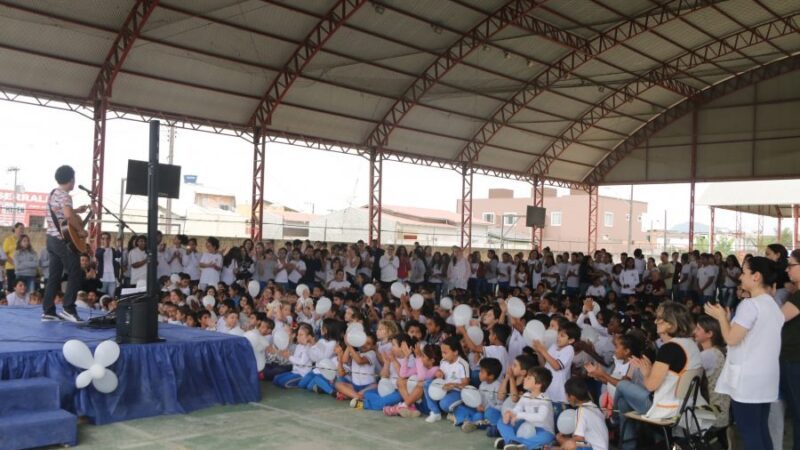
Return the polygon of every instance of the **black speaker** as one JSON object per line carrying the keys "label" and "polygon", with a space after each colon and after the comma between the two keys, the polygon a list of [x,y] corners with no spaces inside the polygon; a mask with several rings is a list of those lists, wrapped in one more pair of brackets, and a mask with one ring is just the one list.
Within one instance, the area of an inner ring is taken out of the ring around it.
{"label": "black speaker", "polygon": [[[157,188],[159,197],[172,198],[179,198],[181,178],[181,167],[176,165],[158,164],[157,169]],[[128,160],[126,191],[126,195],[134,195],[147,196],[148,192],[148,161]]]}
{"label": "black speaker", "polygon": [[527,205],[526,224],[527,227],[534,227],[543,228],[545,227],[546,213],[546,209],[542,207],[528,206]]}
{"label": "black speaker", "polygon": [[123,344],[132,343],[137,344],[155,342],[159,341],[158,332],[157,312],[154,308],[147,294],[136,294],[121,298],[116,309],[116,328],[117,334],[116,339],[118,343]]}

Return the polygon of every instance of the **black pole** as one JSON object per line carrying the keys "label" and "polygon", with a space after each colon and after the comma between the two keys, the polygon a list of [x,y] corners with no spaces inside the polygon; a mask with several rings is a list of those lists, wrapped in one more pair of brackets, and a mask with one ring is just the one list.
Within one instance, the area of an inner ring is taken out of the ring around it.
{"label": "black pole", "polygon": [[148,300],[147,325],[147,334],[150,339],[157,339],[157,317],[159,288],[157,277],[157,245],[158,217],[158,177],[160,121],[156,120],[150,120],[148,176],[148,193],[147,262],[147,294]]}

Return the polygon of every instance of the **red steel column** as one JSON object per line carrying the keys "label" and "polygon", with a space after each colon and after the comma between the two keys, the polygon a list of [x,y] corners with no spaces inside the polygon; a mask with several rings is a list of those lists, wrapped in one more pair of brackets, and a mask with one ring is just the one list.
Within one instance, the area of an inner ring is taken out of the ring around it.
{"label": "red steel column", "polygon": [[[543,190],[544,186],[544,180],[538,176],[534,176],[531,180],[533,187],[533,207],[543,208],[543,204],[544,194]],[[534,226],[535,227],[531,227],[531,237],[532,249],[540,249],[543,245],[543,228]]]}
{"label": "red steel column", "polygon": [[709,242],[709,252],[712,253],[714,252],[714,244],[715,222],[715,207],[711,205],[710,210],[710,219]]}
{"label": "red steel column", "polygon": [[691,174],[690,195],[690,206],[689,229],[689,251],[694,250],[694,236],[695,214],[695,194],[696,164],[698,133],[698,108],[696,104],[692,112],[692,125],[691,148],[691,166],[690,170]]}
{"label": "red steel column", "polygon": [[263,224],[264,188],[265,166],[265,152],[266,136],[262,133],[261,128],[255,127],[253,134],[253,175],[251,205],[251,219],[250,236],[254,241],[258,241],[262,240]]}
{"label": "red steel column", "polygon": [[471,249],[472,217],[472,201],[473,171],[471,167],[466,163],[461,166],[462,182],[461,234],[461,247],[465,252],[469,253]]}
{"label": "red steel column", "polygon": [[108,97],[102,94],[99,98],[95,99],[93,115],[94,128],[93,137],[92,171],[91,178],[91,190],[93,194],[91,201],[92,210],[95,211],[94,221],[90,222],[88,232],[91,246],[94,248],[98,245],[101,232],[101,222],[102,218],[104,166],[106,131],[106,121]]}
{"label": "red steel column", "polygon": [[589,186],[587,190],[589,199],[588,235],[587,239],[588,245],[588,254],[593,254],[597,249],[598,223],[598,216],[599,190],[598,186]]}
{"label": "red steel column", "polygon": [[383,156],[379,151],[373,150],[370,155],[370,186],[369,209],[369,227],[368,242],[372,245],[380,246],[381,238],[381,224],[382,192],[382,166]]}

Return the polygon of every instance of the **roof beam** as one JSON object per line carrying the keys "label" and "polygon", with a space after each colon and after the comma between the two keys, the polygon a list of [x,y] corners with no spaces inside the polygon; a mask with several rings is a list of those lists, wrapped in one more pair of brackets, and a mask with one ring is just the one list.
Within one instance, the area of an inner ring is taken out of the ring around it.
{"label": "roof beam", "polygon": [[[638,79],[631,82],[618,91],[612,93],[571,123],[561,134],[527,169],[533,175],[542,175],[547,173],[553,161],[560,158],[564,151],[578,140],[581,135],[617,109],[660,82],[669,82],[677,73],[678,68],[689,70],[705,62],[778,37],[794,33],[791,23],[798,14],[774,20],[722,37],[674,58],[653,69]],[[691,94],[683,97],[690,98],[697,94]]]}
{"label": "roof beam", "polygon": [[302,71],[319,52],[324,45],[349,18],[365,4],[367,0],[338,0],[328,12],[310,31],[303,42],[299,45],[282,69],[275,77],[267,89],[262,99],[252,115],[249,124],[255,127],[263,127],[271,123],[272,115]]}
{"label": "roof beam", "polygon": [[102,97],[110,97],[113,83],[123,64],[148,19],[158,4],[160,0],[137,0],[121,27],[103,63],[100,71],[90,91],[89,98],[98,99]]}
{"label": "roof beam", "polygon": [[366,145],[373,147],[382,147],[387,145],[390,135],[396,126],[430,88],[437,84],[451,69],[457,65],[469,54],[511,23],[517,22],[525,15],[535,8],[542,0],[511,0],[498,10],[483,20],[442,53],[420,76],[416,78],[402,96],[396,101],[385,115],[380,124],[374,128],[365,141]]}
{"label": "roof beam", "polygon": [[572,73],[579,67],[605,51],[656,26],[692,12],[705,6],[705,2],[674,0],[658,7],[652,8],[644,18],[634,18],[621,23],[601,33],[581,48],[577,48],[544,70],[531,80],[497,109],[493,116],[480,127],[468,144],[464,146],[456,157],[457,161],[474,161],[478,159],[480,152],[496,134],[499,130],[508,125],[513,117],[543,92]]}
{"label": "roof beam", "polygon": [[604,178],[616,165],[621,160],[657,133],[675,121],[699,108],[703,105],[739,90],[753,85],[800,69],[800,53],[790,57],[786,57],[741,73],[702,91],[692,98],[688,98],[656,116],[645,125],[641,127],[627,139],[621,142],[599,163],[595,169],[584,177],[583,182],[592,185],[598,185],[603,182]]}

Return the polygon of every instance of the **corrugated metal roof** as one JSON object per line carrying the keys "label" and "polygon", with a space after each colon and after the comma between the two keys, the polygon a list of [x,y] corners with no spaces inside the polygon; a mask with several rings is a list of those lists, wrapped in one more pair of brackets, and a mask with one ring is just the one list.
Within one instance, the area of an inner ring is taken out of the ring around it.
{"label": "corrugated metal roof", "polygon": [[[453,0],[431,1],[377,0],[169,0],[157,6],[137,37],[113,84],[110,109],[140,108],[148,114],[202,124],[252,131],[254,114],[264,98],[273,101],[265,128],[274,135],[289,132],[324,147],[332,143],[364,149],[378,142],[384,152],[400,151],[455,166],[472,139],[478,136],[474,161],[486,169],[518,174],[549,144],[566,136],[571,144],[558,153],[546,176],[559,181],[577,183],[618,180],[648,181],[650,159],[655,172],[666,174],[668,164],[652,155],[641,159],[633,149],[614,151],[615,164],[602,164],[609,156],[602,149],[624,148],[634,134],[656,131],[652,139],[686,134],[686,120],[680,120],[666,129],[651,124],[669,108],[679,108],[689,89],[726,93],[739,102],[742,94],[712,87],[742,79],[775,78],[764,66],[788,66],[800,54],[800,4],[778,0],[743,0],[685,1],[605,0],[601,2],[567,0],[532,3],[521,0]],[[0,91],[93,105],[89,96],[114,39],[138,1],[0,0]],[[720,160],[716,139],[746,141],[720,108],[702,112],[708,133],[705,160]],[[784,164],[786,149],[800,141],[783,136],[784,141],[759,141],[757,147],[773,160],[751,174],[758,176],[800,174],[800,167]],[[759,85],[758,103],[798,94],[798,77],[787,75]],[[781,120],[766,120],[772,112],[766,107],[754,133],[760,140],[762,131],[791,133]],[[488,16],[513,4],[528,12],[507,22],[511,9],[488,22]],[[596,105],[624,91],[630,94],[611,111]],[[729,171],[701,169],[715,177],[741,176],[742,168]],[[789,103],[780,116],[796,116],[800,106]],[[582,122],[591,125],[574,135],[563,134]],[[298,49],[302,66],[292,67],[289,62]],[[474,29],[489,33],[489,39],[469,35]],[[667,61],[682,56],[678,71]],[[349,13],[338,27],[342,5]],[[652,27],[644,31],[631,23],[646,23]],[[663,14],[680,6],[677,17]],[[674,172],[685,179],[681,162]],[[657,79],[663,68],[670,81]],[[623,157],[634,158],[626,164],[615,162]],[[726,45],[707,46],[723,38]],[[787,89],[761,88],[783,84]],[[648,89],[636,88],[651,79]]]}

